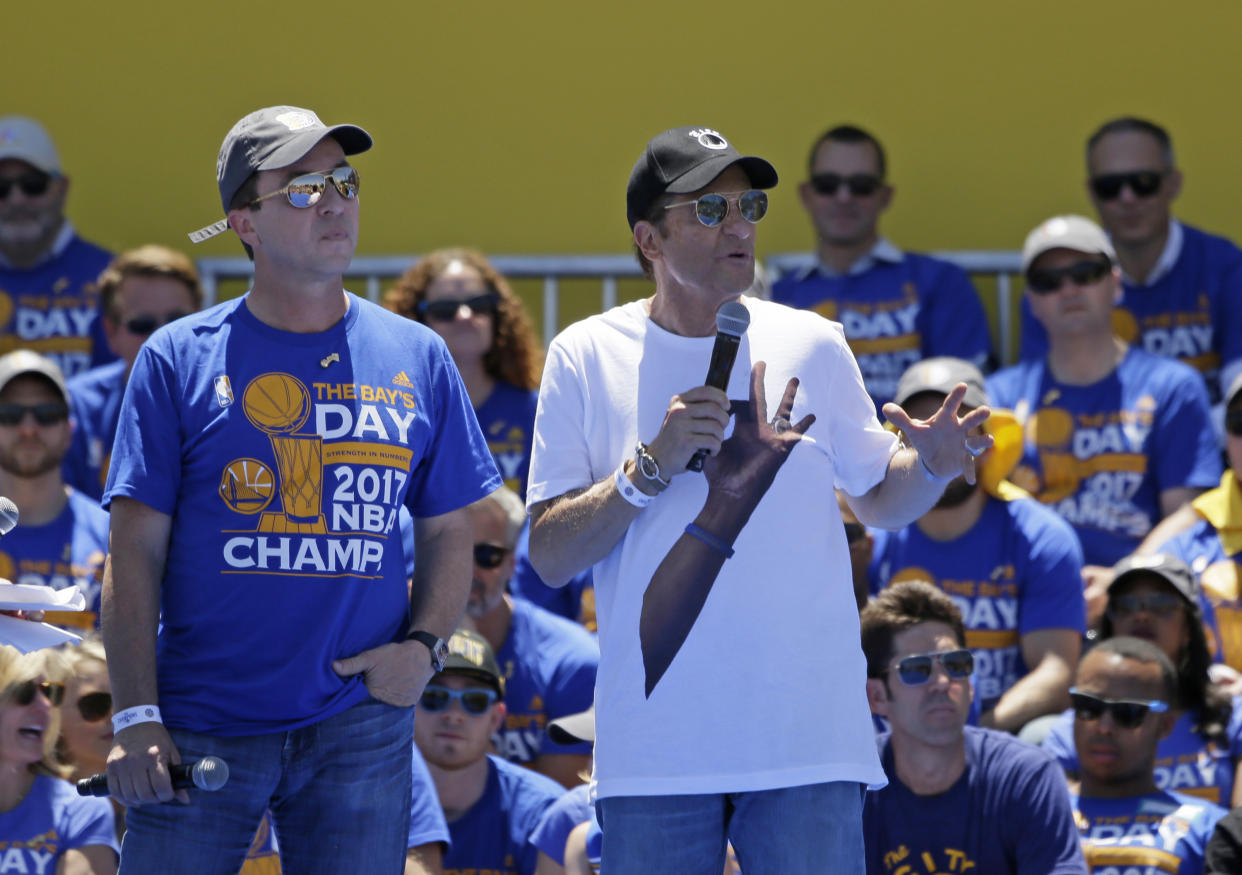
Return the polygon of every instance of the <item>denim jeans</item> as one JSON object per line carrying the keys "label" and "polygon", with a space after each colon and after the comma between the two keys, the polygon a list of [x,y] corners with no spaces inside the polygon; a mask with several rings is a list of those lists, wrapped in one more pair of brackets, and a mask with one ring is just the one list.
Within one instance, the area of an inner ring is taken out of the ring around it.
{"label": "denim jeans", "polygon": [[865,868],[862,832],[863,785],[853,782],[834,782],[746,793],[602,798],[596,803],[603,833],[602,870],[610,875],[647,875],[659,872],[718,874],[723,870],[727,840],[732,842],[742,872],[748,875],[863,875]]}
{"label": "denim jeans", "polygon": [[193,761],[212,754],[228,763],[231,775],[225,786],[215,793],[191,789],[189,806],[176,802],[130,808],[120,861],[120,875],[236,875],[265,810],[272,809],[284,875],[335,875],[342,872],[400,875],[403,870],[411,803],[412,708],[398,708],[370,699],[319,723],[296,730],[256,736],[222,737],[169,729],[183,761]]}

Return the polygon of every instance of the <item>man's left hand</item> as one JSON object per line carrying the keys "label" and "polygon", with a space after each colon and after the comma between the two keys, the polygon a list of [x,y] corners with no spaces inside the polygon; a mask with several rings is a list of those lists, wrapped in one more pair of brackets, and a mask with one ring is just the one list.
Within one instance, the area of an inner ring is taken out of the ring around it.
{"label": "man's left hand", "polygon": [[344,677],[362,674],[367,688],[373,697],[388,704],[400,707],[411,707],[418,699],[431,676],[430,652],[427,647],[416,641],[404,641],[397,643],[388,643],[348,658],[332,661],[333,671]]}
{"label": "man's left hand", "polygon": [[967,389],[966,383],[959,383],[945,399],[939,410],[926,420],[913,420],[901,407],[891,402],[885,404],[883,410],[886,417],[903,432],[909,445],[917,451],[927,469],[935,476],[949,480],[962,474],[971,485],[976,482],[975,458],[992,446],[993,438],[989,435],[971,433],[988,419],[991,410],[984,405],[959,418],[958,413]]}

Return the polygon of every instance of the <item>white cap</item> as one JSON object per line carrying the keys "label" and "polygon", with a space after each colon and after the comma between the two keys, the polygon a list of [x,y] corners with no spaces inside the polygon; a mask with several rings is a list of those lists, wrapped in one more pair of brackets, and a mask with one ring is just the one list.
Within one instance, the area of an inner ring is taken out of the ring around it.
{"label": "white cap", "polygon": [[1085,253],[1105,255],[1112,263],[1116,262],[1115,252],[1107,236],[1101,227],[1087,218],[1076,215],[1064,215],[1051,218],[1037,226],[1027,237],[1022,252],[1022,270],[1024,274],[1040,255],[1053,249],[1062,248]]}
{"label": "white cap", "polygon": [[60,160],[54,143],[45,128],[36,120],[22,116],[5,116],[0,119],[0,160],[12,158],[24,161],[44,172],[53,175],[60,175],[61,171]]}

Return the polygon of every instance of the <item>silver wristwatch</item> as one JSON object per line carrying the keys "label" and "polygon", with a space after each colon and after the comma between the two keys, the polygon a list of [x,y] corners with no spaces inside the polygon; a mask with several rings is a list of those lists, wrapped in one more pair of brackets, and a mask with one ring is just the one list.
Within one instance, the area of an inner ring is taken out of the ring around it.
{"label": "silver wristwatch", "polygon": [[657,461],[644,443],[640,442],[636,445],[635,455],[637,472],[645,479],[659,485],[661,489],[669,486],[670,482],[662,477],[660,467]]}

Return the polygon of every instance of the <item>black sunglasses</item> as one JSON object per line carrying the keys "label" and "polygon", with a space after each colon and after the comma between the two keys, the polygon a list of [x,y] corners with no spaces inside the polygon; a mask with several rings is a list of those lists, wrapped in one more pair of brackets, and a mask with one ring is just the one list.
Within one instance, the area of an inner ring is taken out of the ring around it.
{"label": "black sunglasses", "polygon": [[108,692],[99,691],[82,695],[77,702],[77,708],[84,722],[93,723],[99,722],[111,713],[113,705],[112,695]]}
{"label": "black sunglasses", "polygon": [[470,715],[477,716],[484,714],[499,697],[497,692],[489,689],[470,688],[461,690],[453,690],[442,686],[428,685],[419,699],[420,708],[430,713],[438,713],[446,710],[454,700],[458,701],[463,711]]}
{"label": "black sunglasses", "polygon": [[850,194],[855,197],[867,197],[876,193],[883,186],[883,180],[878,176],[871,174],[853,174],[849,176],[843,176],[833,173],[813,174],[809,180],[810,185],[818,194],[831,197],[837,194],[842,185],[846,186]]}
{"label": "black sunglasses", "polygon": [[495,312],[498,306],[500,296],[494,292],[490,292],[463,299],[452,299],[424,300],[419,302],[417,309],[419,315],[438,321],[451,321],[455,319],[461,307],[464,306],[470,310],[472,314],[491,314]]}
{"label": "black sunglasses", "polygon": [[1182,606],[1183,600],[1175,594],[1158,592],[1143,595],[1129,594],[1113,596],[1109,598],[1106,610],[1109,616],[1114,619],[1129,617],[1140,612],[1146,612],[1162,618],[1170,616]]}
{"label": "black sunglasses", "polygon": [[162,319],[154,315],[144,314],[133,317],[123,323],[126,330],[135,335],[145,337],[150,335],[158,328],[183,317],[188,313],[181,311],[174,311],[167,314]]}
{"label": "black sunglasses", "polygon": [[1228,434],[1235,437],[1242,437],[1242,410],[1234,410],[1226,412],[1225,417],[1225,429]]}
{"label": "black sunglasses", "polygon": [[15,178],[8,178],[0,179],[0,200],[7,200],[15,187],[20,189],[26,197],[36,197],[42,195],[48,190],[51,180],[50,175],[34,172],[29,172]]}
{"label": "black sunglasses", "polygon": [[1098,199],[1106,201],[1116,199],[1120,194],[1123,186],[1128,186],[1136,197],[1150,197],[1158,192],[1166,175],[1164,171],[1147,170],[1124,173],[1106,174],[1092,177],[1089,182],[1090,188]]}
{"label": "black sunglasses", "polygon": [[70,415],[68,405],[62,402],[48,402],[34,405],[24,405],[13,403],[0,403],[0,425],[7,426],[17,426],[22,422],[27,414],[31,414],[38,425],[49,426],[66,421]]}
{"label": "black sunglasses", "polygon": [[1097,259],[1091,259],[1078,262],[1062,268],[1052,269],[1031,269],[1027,275],[1027,286],[1034,293],[1042,295],[1057,292],[1066,278],[1070,279],[1076,286],[1083,287],[1100,281],[1111,271],[1111,264]]}
{"label": "black sunglasses", "polygon": [[953,650],[911,655],[903,658],[897,663],[896,670],[902,683],[908,686],[917,686],[927,683],[931,678],[934,664],[938,662],[944,669],[950,679],[959,679],[967,677],[973,672],[974,662],[972,653],[966,649]]}
{"label": "black sunglasses", "polygon": [[1149,711],[1162,714],[1170,709],[1167,703],[1159,701],[1108,699],[1079,691],[1076,687],[1070,689],[1071,705],[1076,718],[1089,722],[1098,720],[1106,710],[1110,713],[1115,723],[1120,727],[1127,729],[1134,729],[1143,722]]}
{"label": "black sunglasses", "polygon": [[52,706],[59,706],[63,700],[65,691],[65,684],[48,682],[37,683],[31,679],[16,685],[13,689],[12,698],[18,706],[28,706],[33,702],[37,691],[41,691]]}
{"label": "black sunglasses", "polygon": [[508,548],[486,543],[474,544],[473,551],[475,565],[485,569],[494,569],[500,566],[508,552]]}

